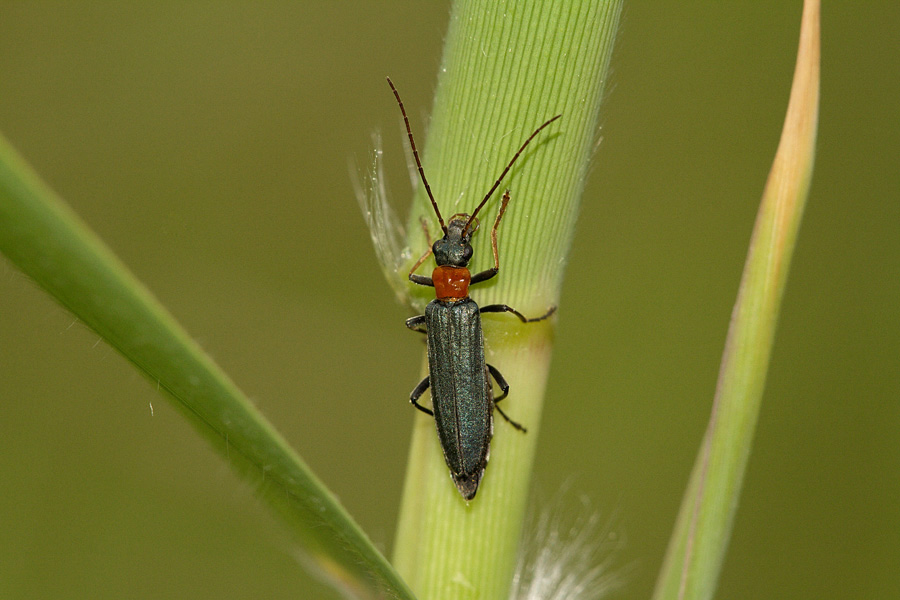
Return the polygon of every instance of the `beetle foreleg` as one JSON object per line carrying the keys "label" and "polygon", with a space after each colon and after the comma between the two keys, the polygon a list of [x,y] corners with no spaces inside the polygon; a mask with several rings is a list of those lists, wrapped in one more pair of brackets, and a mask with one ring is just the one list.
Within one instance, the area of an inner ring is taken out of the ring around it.
{"label": "beetle foreleg", "polygon": [[425,377],[413,390],[410,395],[410,401],[419,410],[431,416],[434,415],[433,411],[420,405],[417,401],[429,387],[430,383],[429,377]]}
{"label": "beetle foreleg", "polygon": [[474,284],[483,282],[492,278],[497,275],[499,270],[498,266],[493,268],[487,269],[471,276],[470,284]]}
{"label": "beetle foreleg", "polygon": [[417,284],[425,286],[434,287],[434,283],[431,277],[424,276],[411,273],[409,275],[409,280]]}
{"label": "beetle foreleg", "polygon": [[408,276],[409,280],[420,285],[423,285],[433,287],[434,285],[431,277],[416,275],[415,272],[433,252],[431,239],[428,230],[426,220],[425,222],[424,217],[421,221],[428,243],[428,249],[419,259],[414,265],[410,271]]}
{"label": "beetle foreleg", "polygon": [[509,418],[501,408],[496,404],[507,397],[509,389],[509,385],[500,372],[493,366],[489,364],[485,364],[488,370],[503,392],[499,397],[494,399],[494,407],[508,423],[518,430],[524,433],[528,431],[525,427]]}
{"label": "beetle foreleg", "polygon": [[556,306],[552,306],[544,315],[534,318],[526,318],[523,314],[509,306],[504,304],[494,304],[480,307],[480,313],[498,313],[507,312],[512,313],[524,323],[537,322],[546,319],[556,312],[557,308]]}

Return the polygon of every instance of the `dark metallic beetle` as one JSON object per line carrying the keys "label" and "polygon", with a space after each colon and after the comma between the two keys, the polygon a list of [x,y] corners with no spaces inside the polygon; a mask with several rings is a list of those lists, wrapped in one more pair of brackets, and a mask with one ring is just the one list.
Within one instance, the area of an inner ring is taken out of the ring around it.
{"label": "dark metallic beetle", "polygon": [[[487,462],[493,430],[493,412],[495,408],[512,426],[525,433],[525,428],[508,417],[496,404],[508,395],[509,385],[496,368],[485,362],[483,337],[480,314],[487,312],[511,312],[524,323],[543,320],[553,314],[555,307],[540,317],[529,319],[507,305],[497,304],[480,307],[468,296],[468,285],[487,281],[498,274],[497,229],[510,199],[509,190],[505,191],[498,214],[491,231],[494,267],[471,275],[467,267],[474,253],[469,239],[478,229],[477,214],[487,202],[527,145],[548,125],[562,115],[557,115],[539,126],[522,145],[473,213],[455,215],[445,224],[424,174],[404,107],[396,88],[388,77],[388,82],[401,109],[418,170],[444,235],[418,260],[409,273],[409,279],[416,284],[435,287],[436,299],[427,304],[425,314],[407,319],[406,326],[427,335],[429,375],[419,383],[410,395],[411,403],[421,411],[434,416],[442,449],[454,483],[467,502],[475,496]],[[437,265],[430,277],[414,274],[432,252]],[[430,386],[433,411],[419,404],[418,400]],[[497,382],[503,394],[494,399],[491,377]]]}

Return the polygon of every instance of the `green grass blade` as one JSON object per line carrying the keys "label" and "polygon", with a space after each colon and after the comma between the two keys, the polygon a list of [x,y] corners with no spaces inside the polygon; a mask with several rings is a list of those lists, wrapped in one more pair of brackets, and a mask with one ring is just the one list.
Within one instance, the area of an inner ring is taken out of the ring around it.
{"label": "green grass blade", "polygon": [[12,262],[170,394],[175,403],[192,423],[282,517],[300,544],[306,548],[310,566],[352,598],[413,598],[404,583],[326,488],[233,383],[196,344],[157,301],[80,219],[41,180],[0,136],[0,249]]}
{"label": "green grass blade", "polygon": [[[587,169],[597,144],[599,109],[622,5],[620,0],[506,2],[478,0],[454,3],[423,161],[427,177],[444,217],[474,210],[523,141],[548,118],[562,114],[530,144],[479,216],[482,228],[473,239],[475,253],[471,267],[475,272],[491,265],[490,231],[504,190],[509,188],[512,198],[499,230],[500,271],[498,277],[470,290],[478,304],[505,303],[530,316],[539,316],[557,302]],[[419,596],[431,599],[505,599],[511,583],[537,440],[552,341],[552,321],[523,325],[509,315],[484,316],[487,361],[499,369],[512,386],[502,408],[530,429],[524,436],[497,416],[489,463],[477,496],[468,506],[450,480],[431,417],[416,418],[395,550],[395,564]],[[439,230],[429,200],[419,186],[408,227],[412,252],[416,259],[428,245],[418,219],[426,217],[433,238]],[[406,285],[420,305],[435,292]],[[393,79],[400,92],[417,83]],[[435,264],[430,259],[420,271],[426,275]],[[423,128],[412,122],[421,146]],[[419,107],[406,107],[412,116]]]}
{"label": "green grass blade", "polygon": [[713,596],[726,551],[761,401],[781,301],[798,229],[808,192],[813,165],[818,113],[819,81],[819,0],[805,0],[799,48],[790,100],[781,139],[763,195],[726,343],[711,417],[680,512],[654,596],[656,600],[683,599],[707,599]]}

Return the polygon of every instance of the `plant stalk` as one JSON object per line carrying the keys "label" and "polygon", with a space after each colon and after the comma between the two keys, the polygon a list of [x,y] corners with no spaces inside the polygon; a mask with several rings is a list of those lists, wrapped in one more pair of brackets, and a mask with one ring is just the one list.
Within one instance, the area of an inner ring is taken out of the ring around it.
{"label": "plant stalk", "polygon": [[[510,189],[511,201],[499,231],[500,273],[493,280],[473,287],[470,294],[479,304],[504,303],[533,318],[558,303],[565,260],[569,250],[589,162],[596,146],[600,105],[621,7],[621,0],[498,2],[479,0],[454,3],[423,162],[427,177],[445,219],[457,212],[472,212],[530,132],[549,118],[560,113],[563,117],[546,128],[527,148],[479,216],[482,229],[474,238],[473,272],[491,266],[490,231],[504,189]],[[394,555],[395,566],[420,599],[495,599],[507,597],[516,559],[550,361],[553,321],[524,325],[510,315],[484,315],[486,360],[500,369],[512,387],[503,409],[529,429],[527,435],[516,431],[496,415],[490,460],[476,498],[467,504],[453,485],[443,458],[432,419],[423,414],[416,417]],[[426,218],[432,238],[438,234],[437,222],[423,187],[417,191],[408,227],[410,248],[417,258],[428,246],[419,219]],[[410,286],[410,293],[421,306],[430,292]],[[393,80],[402,91],[407,82]],[[421,268],[427,274],[431,261]]]}
{"label": "plant stalk", "polygon": [[819,0],[805,0],[798,54],[789,104],[780,142],[763,194],[727,338],[709,424],[692,473],[654,595],[655,600],[712,598],[726,553],[760,407],[782,297],[799,226],[807,198],[815,154],[819,92]]}

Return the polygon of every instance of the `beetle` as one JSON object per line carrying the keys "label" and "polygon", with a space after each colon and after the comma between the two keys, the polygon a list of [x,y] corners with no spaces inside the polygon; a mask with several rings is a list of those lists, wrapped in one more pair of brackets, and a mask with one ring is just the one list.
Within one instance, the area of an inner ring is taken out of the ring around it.
{"label": "beetle", "polygon": [[[427,335],[429,374],[411,391],[410,401],[419,410],[434,417],[442,450],[453,481],[465,500],[470,502],[476,494],[488,460],[493,430],[493,410],[497,410],[510,425],[524,433],[526,428],[509,418],[497,404],[508,395],[509,385],[499,371],[485,360],[481,313],[511,313],[524,323],[541,321],[551,316],[557,308],[552,306],[543,316],[530,319],[504,303],[479,307],[468,295],[468,286],[490,280],[499,273],[497,230],[510,200],[509,189],[504,192],[499,211],[490,233],[494,266],[471,275],[468,266],[474,252],[470,242],[479,225],[476,216],[486,204],[528,144],[546,127],[562,115],[552,117],[535,130],[524,142],[472,214],[460,213],[452,216],[446,225],[425,176],[402,100],[392,81],[387,79],[402,113],[418,171],[443,233],[413,266],[408,275],[410,282],[435,288],[436,298],[426,305],[425,314],[409,318],[405,323],[408,328]],[[414,273],[432,253],[437,265],[430,277]],[[418,399],[431,388],[432,410],[422,406]],[[491,378],[495,380],[503,394],[494,399]]]}

